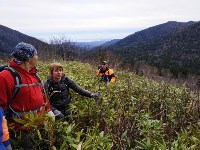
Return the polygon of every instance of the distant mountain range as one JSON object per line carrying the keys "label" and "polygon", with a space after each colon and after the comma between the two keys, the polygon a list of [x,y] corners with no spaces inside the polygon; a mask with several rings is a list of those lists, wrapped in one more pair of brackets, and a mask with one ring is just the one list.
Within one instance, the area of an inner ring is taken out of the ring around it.
{"label": "distant mountain range", "polygon": [[[183,74],[191,73],[200,74],[200,22],[195,22],[191,21],[187,22],[182,22],[171,21],[161,24],[139,31],[128,36],[123,39],[114,39],[110,41],[104,41],[86,42],[74,43],[82,47],[86,47],[90,50],[92,47],[92,52],[84,53],[91,59],[98,59],[95,57],[100,57],[100,52],[107,51],[112,52],[125,64],[129,64],[133,66],[139,63],[143,63],[155,66],[156,67],[161,70],[167,68],[173,73],[177,72]],[[38,48],[49,45],[35,38],[28,36],[24,34],[1,25],[0,26],[0,53],[10,53],[10,51],[17,43],[22,41],[27,42],[32,44]],[[102,56],[106,58],[106,55]]]}
{"label": "distant mountain range", "polygon": [[82,47],[90,49],[100,46],[105,47],[112,45],[118,42],[119,41],[121,40],[119,39],[112,39],[114,40],[104,41],[99,41],[85,42],[78,42],[74,43]]}
{"label": "distant mountain range", "polygon": [[122,39],[114,39],[109,41],[108,41],[101,45],[99,46],[106,47],[107,47],[111,45],[115,44]]}
{"label": "distant mountain range", "polygon": [[100,46],[105,43],[109,41],[92,41],[90,42],[75,42],[75,44],[83,48],[85,48],[90,49],[95,47]]}

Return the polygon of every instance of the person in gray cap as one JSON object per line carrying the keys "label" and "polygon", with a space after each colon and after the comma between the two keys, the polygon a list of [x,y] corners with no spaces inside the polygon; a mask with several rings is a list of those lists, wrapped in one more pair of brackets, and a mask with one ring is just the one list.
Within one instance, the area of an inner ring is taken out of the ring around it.
{"label": "person in gray cap", "polygon": [[113,70],[109,68],[108,62],[106,61],[102,61],[101,65],[102,66],[98,68],[97,75],[96,74],[97,78],[99,75],[101,77],[100,81],[104,81],[105,83],[112,82],[110,83],[115,83],[116,82],[116,78]]}
{"label": "person in gray cap", "polygon": [[30,45],[32,44],[28,44],[26,43],[22,42],[18,44],[17,44],[12,51],[12,54],[11,54],[15,59],[16,61],[20,61],[20,62],[29,60],[35,55],[37,55],[37,51],[34,46]]}
{"label": "person in gray cap", "polygon": [[[11,55],[14,57],[10,62],[9,67],[12,72],[7,69],[3,70],[0,74],[0,107],[5,111],[10,109],[11,117],[23,119],[25,114],[29,114],[31,113],[37,116],[45,116],[41,114],[48,113],[54,115],[50,108],[50,104],[48,99],[45,96],[41,82],[37,75],[37,71],[36,66],[38,59],[37,51],[35,47],[27,43],[21,42],[16,45],[12,51]],[[28,126],[25,127],[21,124],[13,119],[14,127],[16,132],[19,131],[23,133],[23,131],[31,130],[32,128]],[[26,141],[26,132],[22,137],[24,141],[23,145],[25,149],[32,149],[36,145],[30,143],[29,141]],[[13,72],[19,76],[17,80],[13,77]],[[37,126],[44,124],[40,121]],[[18,90],[16,93],[16,88]]]}

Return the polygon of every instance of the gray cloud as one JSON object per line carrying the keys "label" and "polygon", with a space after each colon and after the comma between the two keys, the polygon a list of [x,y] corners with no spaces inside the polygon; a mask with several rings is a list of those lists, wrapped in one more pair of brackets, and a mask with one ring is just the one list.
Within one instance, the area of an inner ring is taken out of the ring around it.
{"label": "gray cloud", "polygon": [[133,32],[155,25],[169,21],[199,21],[200,10],[198,7],[200,4],[200,0],[167,0],[151,0],[153,1],[145,0],[75,0],[33,0],[35,1],[27,0],[0,0],[0,16],[1,24],[26,34],[40,38],[52,37],[54,35],[64,34],[70,37],[73,40],[85,39],[89,39],[96,38],[102,39],[105,34],[105,38],[122,38]]}

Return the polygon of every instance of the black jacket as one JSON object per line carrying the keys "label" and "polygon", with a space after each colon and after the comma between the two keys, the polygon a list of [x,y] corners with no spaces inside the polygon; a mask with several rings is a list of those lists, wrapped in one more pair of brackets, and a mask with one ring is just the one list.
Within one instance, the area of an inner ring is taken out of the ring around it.
{"label": "black jacket", "polygon": [[69,87],[70,88],[74,91],[83,96],[90,97],[91,99],[91,95],[92,93],[86,90],[85,90],[78,85],[72,80],[69,78],[65,76],[63,76],[60,82],[55,82],[52,77],[48,79],[47,80],[44,84],[44,88],[47,95],[50,101],[50,103],[53,107],[57,108],[61,108],[66,106],[67,105],[68,105],[71,100],[71,96],[69,91]]}

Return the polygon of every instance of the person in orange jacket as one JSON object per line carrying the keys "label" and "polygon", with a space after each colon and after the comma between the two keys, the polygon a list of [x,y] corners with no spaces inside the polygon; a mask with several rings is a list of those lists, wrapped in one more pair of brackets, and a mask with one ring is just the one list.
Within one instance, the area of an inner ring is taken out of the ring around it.
{"label": "person in orange jacket", "polygon": [[116,78],[113,70],[109,68],[108,62],[107,61],[103,61],[100,68],[99,68],[96,76],[98,77],[99,76],[103,77],[101,79],[101,81],[103,81],[107,83],[109,82],[114,83],[116,82]]}
{"label": "person in orange jacket", "polygon": [[12,149],[9,138],[9,134],[8,130],[7,121],[5,117],[4,112],[2,108],[0,108],[0,150],[12,150]]}

